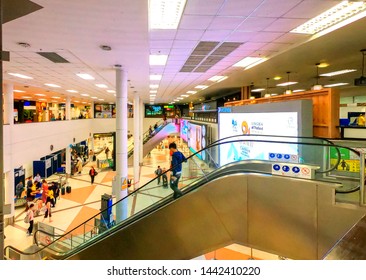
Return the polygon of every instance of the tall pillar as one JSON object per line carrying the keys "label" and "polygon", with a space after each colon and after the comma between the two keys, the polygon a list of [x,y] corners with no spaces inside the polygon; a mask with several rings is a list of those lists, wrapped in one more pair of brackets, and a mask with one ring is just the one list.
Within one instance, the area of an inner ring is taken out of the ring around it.
{"label": "tall pillar", "polygon": [[135,92],[133,109],[134,111],[134,133],[133,131],[134,147],[133,163],[134,173],[134,189],[138,189],[139,185],[140,175],[140,143],[141,139],[140,128],[141,120],[139,112],[140,106],[140,99],[139,95]]}
{"label": "tall pillar", "polygon": [[89,116],[90,118],[94,118],[94,102],[91,102],[90,107]]}
{"label": "tall pillar", "polygon": [[65,119],[67,120],[71,120],[71,97],[68,96],[66,99],[65,110],[65,116],[66,114]]}
{"label": "tall pillar", "polygon": [[4,198],[5,205],[10,205],[10,211],[11,212],[5,213],[7,218],[11,218],[14,216],[15,210],[14,200],[15,192],[14,174],[14,170],[12,167],[9,171],[5,172],[5,187]]}
{"label": "tall pillar", "polygon": [[[117,202],[128,195],[127,183],[128,169],[128,153],[127,122],[128,113],[127,102],[127,72],[120,66],[116,66],[116,160],[115,164],[116,168],[116,176],[113,181],[112,186],[112,192],[115,196]],[[128,208],[127,199],[125,199],[116,205],[116,221],[117,223],[127,218]]]}
{"label": "tall pillar", "polygon": [[5,84],[4,101],[4,124],[13,124],[14,122],[14,114],[13,116],[14,108],[14,101],[13,88],[13,84]]}
{"label": "tall pillar", "polygon": [[241,100],[245,100],[250,98],[251,94],[251,86],[243,86],[241,89]]}
{"label": "tall pillar", "polygon": [[140,150],[140,166],[144,165],[143,164],[144,153],[143,152],[143,144],[144,146],[143,139],[144,135],[143,135],[145,131],[144,130],[143,122],[145,113],[145,110],[144,105],[142,99],[140,99],[140,110],[139,114],[140,126],[140,137],[141,139],[139,148]]}

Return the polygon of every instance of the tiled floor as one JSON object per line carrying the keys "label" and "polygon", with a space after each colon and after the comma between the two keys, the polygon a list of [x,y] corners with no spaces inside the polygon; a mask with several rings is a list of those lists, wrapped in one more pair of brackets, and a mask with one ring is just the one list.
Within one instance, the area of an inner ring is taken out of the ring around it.
{"label": "tiled floor", "polygon": [[[56,207],[52,209],[52,223],[47,218],[43,222],[56,228],[58,233],[67,232],[73,229],[101,211],[101,196],[104,194],[112,194],[112,180],[116,173],[109,170],[99,170],[93,186],[90,181],[89,170],[91,165],[97,166],[95,162],[86,164],[81,174],[68,179],[68,185],[72,186],[72,191],[63,195],[57,200]],[[26,236],[28,225],[23,222],[25,211],[25,207],[16,208],[15,225],[10,225],[5,228],[5,246],[11,245],[23,251],[32,245],[33,241],[32,237]],[[128,202],[128,215],[131,215],[139,211],[172,193],[171,189],[158,186],[154,183],[146,187],[137,194],[131,197]],[[199,259],[241,260],[253,258],[258,259],[278,259],[278,256],[266,255],[257,251],[255,255],[253,254],[254,250],[236,244],[226,247],[196,258]],[[169,150],[165,149],[161,150],[155,149],[151,153],[151,157],[145,157],[141,171],[140,186],[144,185],[155,177],[154,172],[159,164],[163,168],[169,169],[170,161]],[[54,175],[46,180],[49,181],[58,181],[60,175]],[[180,186],[185,185],[191,180],[183,177]],[[130,178],[133,178],[133,167],[129,167],[128,173]],[[35,223],[40,222],[44,219],[42,215],[35,218]],[[185,153],[188,154],[188,148],[182,147]],[[105,153],[101,153],[98,157],[103,157]]]}

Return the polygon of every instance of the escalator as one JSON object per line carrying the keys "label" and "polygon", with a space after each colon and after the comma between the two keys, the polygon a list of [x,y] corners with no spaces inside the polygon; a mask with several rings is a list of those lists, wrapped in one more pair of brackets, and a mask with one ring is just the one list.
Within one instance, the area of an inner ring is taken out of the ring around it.
{"label": "escalator", "polygon": [[[134,214],[121,221],[115,221],[110,225],[102,227],[101,214],[96,215],[71,231],[61,236],[50,236],[54,242],[31,253],[22,252],[9,246],[5,249],[5,256],[10,257],[17,254],[22,258],[77,259],[190,259],[233,243],[246,245],[293,259],[320,259],[355,222],[364,214],[362,209],[346,207],[336,204],[334,200],[335,190],[342,184],[342,180],[330,182],[327,178],[335,167],[324,161],[330,147],[338,147],[319,139],[283,138],[275,141],[267,140],[263,137],[259,139],[223,140],[204,149],[215,164],[203,164],[201,151],[188,157],[187,163],[183,163],[183,173],[181,182],[184,195],[173,201],[171,189],[156,188],[156,178],[112,206],[113,213],[116,218],[117,207],[127,200],[140,195],[151,194],[150,201],[138,206]],[[273,164],[278,162],[262,159],[254,159],[236,160],[220,165],[219,155],[224,146],[241,145],[254,147],[255,143],[272,147],[278,151],[284,151],[283,145],[297,146],[302,163],[298,166],[317,166],[317,174],[310,180],[299,178],[272,175]],[[34,235],[37,242],[38,235],[45,233],[39,232]],[[196,157],[201,153],[201,159]]]}
{"label": "escalator", "polygon": [[[152,131],[153,132],[147,131],[143,134],[142,140],[143,138],[143,157],[144,157],[152,150],[162,141],[168,136],[174,133],[175,133],[179,132],[178,127],[178,126],[173,123],[163,122],[165,121],[159,121],[157,124],[157,128]],[[128,153],[129,163],[133,163],[133,158],[134,144],[133,137],[129,138],[129,143],[131,143],[128,147]]]}

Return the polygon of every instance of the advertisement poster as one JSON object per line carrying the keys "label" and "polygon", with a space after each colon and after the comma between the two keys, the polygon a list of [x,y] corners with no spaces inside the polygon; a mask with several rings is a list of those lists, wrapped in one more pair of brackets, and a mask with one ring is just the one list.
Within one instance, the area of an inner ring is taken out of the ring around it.
{"label": "advertisement poster", "polygon": [[181,119],[180,126],[180,135],[181,139],[182,139],[186,142],[188,142],[188,122],[189,124],[188,120],[184,119]]}
{"label": "advertisement poster", "polygon": [[[188,146],[193,153],[194,153],[201,150],[206,147],[207,139],[207,126],[202,124],[194,124],[190,122],[188,122]],[[201,153],[197,154],[197,157],[203,160],[206,160],[206,153],[207,152],[203,151]]]}
{"label": "advertisement poster", "polygon": [[[259,135],[288,136],[298,136],[297,112],[278,112],[274,113],[219,113],[219,133],[220,139],[231,136],[240,135],[254,135],[248,136],[248,140],[267,141],[291,141],[291,139],[283,139],[276,137],[271,138],[267,137],[262,137]],[[220,164],[223,165],[235,161],[250,159],[269,160],[273,161],[273,158],[286,159],[289,161],[298,159],[298,146],[294,144],[285,144],[265,142],[243,141],[220,145]],[[296,138],[292,140],[296,143]]]}

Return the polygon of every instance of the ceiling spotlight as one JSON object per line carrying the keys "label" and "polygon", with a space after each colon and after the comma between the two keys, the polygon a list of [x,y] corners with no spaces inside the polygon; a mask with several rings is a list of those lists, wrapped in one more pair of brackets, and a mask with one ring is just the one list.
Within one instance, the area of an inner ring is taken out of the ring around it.
{"label": "ceiling spotlight", "polygon": [[111,47],[107,45],[101,45],[100,48],[105,51],[111,51]]}

